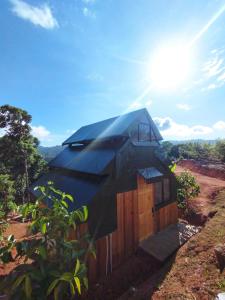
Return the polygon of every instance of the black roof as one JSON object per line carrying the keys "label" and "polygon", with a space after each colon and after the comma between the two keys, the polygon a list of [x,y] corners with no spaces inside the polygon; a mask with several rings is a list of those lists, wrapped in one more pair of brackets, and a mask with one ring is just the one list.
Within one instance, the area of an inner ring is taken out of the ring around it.
{"label": "black roof", "polygon": [[162,137],[159,132],[156,126],[146,109],[141,109],[128,113],[102,121],[82,127],[71,136],[65,141],[64,141],[63,145],[77,143],[85,143],[90,142],[94,140],[107,139],[107,138],[127,136],[126,131],[130,125],[134,122],[136,118],[140,116],[141,114],[145,114],[148,118],[150,122],[156,136],[157,140],[162,140]]}
{"label": "black roof", "polygon": [[[105,178],[103,178],[96,180],[85,179],[78,177],[61,174],[53,171],[48,173],[43,176],[38,180],[33,185],[30,190],[35,196],[39,196],[40,192],[34,189],[35,186],[39,186],[46,185],[47,181],[52,181],[55,187],[60,190],[73,196],[75,202],[67,201],[69,206],[69,210],[72,211],[76,209],[89,204],[100,189],[102,185],[105,181]],[[51,205],[51,203],[47,203],[45,204]]]}
{"label": "black roof", "polygon": [[116,149],[112,148],[100,147],[90,144],[90,145],[82,148],[78,147],[67,147],[54,159],[49,163],[50,167],[64,168],[69,170],[86,173],[93,174],[103,175],[106,168],[116,155]]}

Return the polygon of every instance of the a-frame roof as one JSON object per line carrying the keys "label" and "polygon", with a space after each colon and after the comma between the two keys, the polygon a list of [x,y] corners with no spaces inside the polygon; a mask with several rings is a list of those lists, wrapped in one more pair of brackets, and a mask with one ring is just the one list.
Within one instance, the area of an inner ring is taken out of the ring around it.
{"label": "a-frame roof", "polygon": [[147,117],[151,125],[157,140],[162,140],[162,136],[161,136],[159,131],[156,126],[146,109],[141,109],[126,114],[98,122],[93,124],[87,125],[82,127],[71,136],[65,141],[64,141],[63,145],[79,143],[88,143],[94,140],[98,140],[107,139],[115,137],[119,137],[128,136],[127,132],[126,132],[130,125],[139,117],[143,114]]}

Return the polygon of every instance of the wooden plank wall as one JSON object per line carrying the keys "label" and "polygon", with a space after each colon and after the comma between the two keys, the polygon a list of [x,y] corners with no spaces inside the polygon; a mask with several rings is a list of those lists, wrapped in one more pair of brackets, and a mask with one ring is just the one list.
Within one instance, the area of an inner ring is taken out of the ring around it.
{"label": "wooden plank wall", "polygon": [[106,273],[109,273],[116,268],[130,256],[134,253],[138,246],[139,240],[139,235],[138,226],[139,221],[138,212],[138,195],[137,190],[117,194],[117,230],[111,234],[96,241],[96,259],[90,256],[88,260],[89,278],[90,282],[94,282],[101,277],[106,276]]}
{"label": "wooden plank wall", "polygon": [[131,255],[132,255],[137,248],[138,244],[138,211],[137,207],[138,203],[138,199],[137,190],[117,194],[117,230],[112,233],[112,265],[113,269],[115,268]]}
{"label": "wooden plank wall", "polygon": [[138,191],[137,189],[138,195],[138,220],[139,224],[138,239],[140,241],[146,238],[150,235],[154,233],[154,223],[152,211],[154,204],[153,185],[151,184],[147,184],[143,177],[138,176]]}
{"label": "wooden plank wall", "polygon": [[[163,229],[169,225],[177,222],[178,216],[178,211],[176,203],[172,203],[156,211],[154,215],[152,213],[152,208],[154,204],[154,184],[147,184],[142,177],[138,177],[138,189],[131,191],[117,194],[117,230],[111,234],[97,240],[95,244],[96,248],[96,259],[92,256],[87,256],[88,268],[88,273],[89,281],[92,283],[96,282],[99,278],[104,277],[117,267],[135,252],[140,241],[152,234]],[[74,238],[87,231],[87,224],[81,224],[71,238]]]}
{"label": "wooden plank wall", "polygon": [[169,225],[177,223],[178,219],[178,211],[177,204],[176,202],[167,205],[161,208],[157,211],[155,213],[155,232],[162,230]]}

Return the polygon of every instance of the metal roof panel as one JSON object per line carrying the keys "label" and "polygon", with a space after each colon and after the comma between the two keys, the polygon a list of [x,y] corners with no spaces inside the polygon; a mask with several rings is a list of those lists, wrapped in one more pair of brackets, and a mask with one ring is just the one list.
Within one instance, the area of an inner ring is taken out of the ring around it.
{"label": "metal roof panel", "polygon": [[106,167],[112,161],[115,156],[116,152],[113,148],[101,148],[90,145],[84,148],[76,149],[76,147],[67,147],[55,158],[48,164],[52,167],[63,168],[70,170],[87,173],[94,174],[103,174]]}
{"label": "metal roof panel", "polygon": [[[100,189],[100,188],[104,181],[104,179],[98,182],[91,180],[82,179],[77,177],[65,175],[54,172],[50,172],[44,175],[36,181],[34,185],[30,189],[35,196],[39,196],[40,191],[34,189],[35,186],[39,186],[46,185],[48,181],[53,181],[56,188],[60,190],[73,196],[74,202],[68,201],[69,209],[71,211],[75,209],[89,204]],[[49,202],[47,205],[51,205]]]}
{"label": "metal roof panel", "polygon": [[149,181],[153,180],[154,179],[158,179],[162,177],[163,177],[163,175],[157,168],[153,167],[148,167],[150,168],[138,169],[138,173],[145,179]]}

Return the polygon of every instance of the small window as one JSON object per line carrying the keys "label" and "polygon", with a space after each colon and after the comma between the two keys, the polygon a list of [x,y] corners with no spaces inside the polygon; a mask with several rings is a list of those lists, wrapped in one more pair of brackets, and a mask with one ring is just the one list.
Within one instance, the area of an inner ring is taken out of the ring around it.
{"label": "small window", "polygon": [[155,205],[158,205],[164,202],[168,202],[170,199],[170,180],[167,178],[166,178],[161,181],[154,183],[154,189],[155,201]]}
{"label": "small window", "polygon": [[168,178],[165,178],[163,181],[163,187],[164,197],[164,201],[169,201],[170,199],[170,182]]}
{"label": "small window", "polygon": [[155,205],[157,205],[163,202],[163,198],[162,187],[162,183],[160,180],[158,183],[157,181],[154,185],[155,199]]}
{"label": "small window", "polygon": [[139,126],[138,137],[139,141],[150,141],[150,125],[145,123],[140,123]]}

